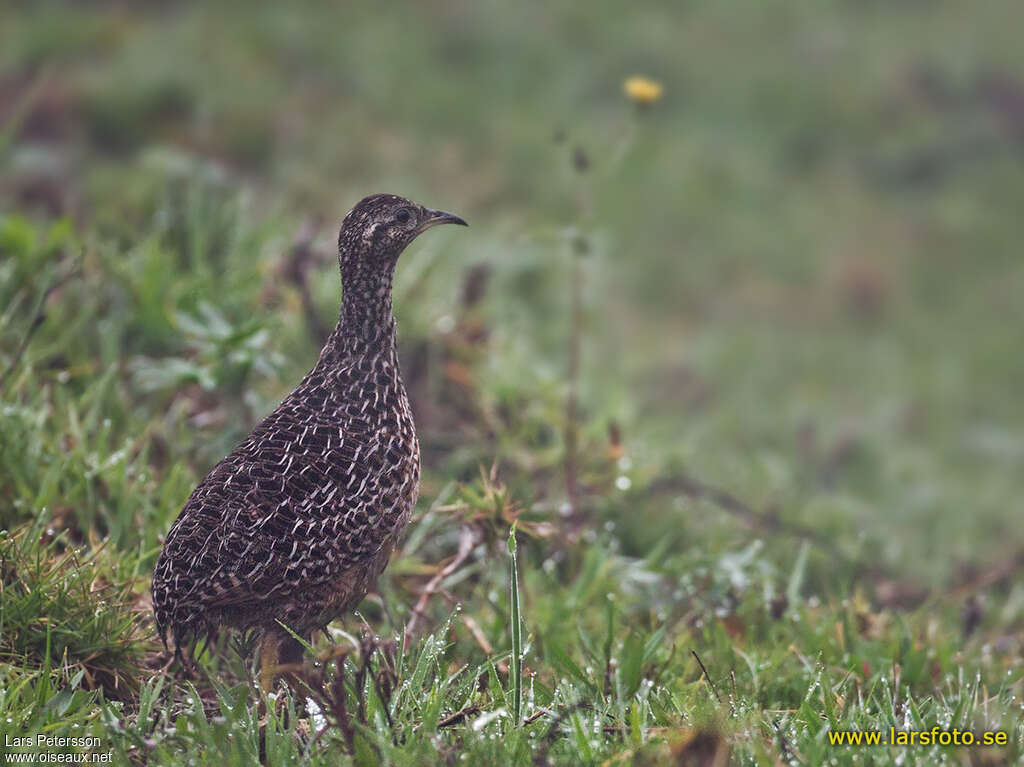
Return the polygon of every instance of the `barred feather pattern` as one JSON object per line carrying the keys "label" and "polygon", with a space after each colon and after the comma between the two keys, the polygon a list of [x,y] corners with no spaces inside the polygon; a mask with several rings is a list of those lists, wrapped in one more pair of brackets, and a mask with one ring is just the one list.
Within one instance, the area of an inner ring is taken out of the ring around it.
{"label": "barred feather pattern", "polygon": [[[356,605],[373,585],[407,525],[418,495],[420,462],[414,423],[399,368],[391,303],[391,276],[400,251],[424,228],[389,223],[396,209],[413,205],[402,198],[380,195],[364,200],[346,218],[339,236],[339,254],[344,294],[339,322],[315,365],[295,390],[198,484],[168,534],[153,576],[152,591],[158,631],[165,643],[170,632],[178,652],[223,627],[279,633],[278,620],[303,637]],[[419,218],[440,212],[414,207]]]}

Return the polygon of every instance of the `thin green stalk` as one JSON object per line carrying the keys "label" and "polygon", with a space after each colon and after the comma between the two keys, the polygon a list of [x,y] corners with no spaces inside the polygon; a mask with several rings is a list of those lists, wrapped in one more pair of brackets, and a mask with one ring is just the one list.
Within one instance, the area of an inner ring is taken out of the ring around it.
{"label": "thin green stalk", "polygon": [[522,720],[521,713],[522,691],[522,671],[521,666],[522,648],[521,620],[518,581],[517,550],[515,534],[516,528],[514,523],[509,533],[508,546],[511,557],[511,573],[510,577],[511,599],[512,637],[512,654],[510,668],[510,682],[512,686],[514,715],[514,726],[519,727]]}

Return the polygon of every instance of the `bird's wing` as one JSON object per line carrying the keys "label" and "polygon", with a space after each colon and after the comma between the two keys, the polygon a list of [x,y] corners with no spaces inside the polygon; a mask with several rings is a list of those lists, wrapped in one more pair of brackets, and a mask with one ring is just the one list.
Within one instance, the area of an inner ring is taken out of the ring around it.
{"label": "bird's wing", "polygon": [[182,514],[192,522],[176,536],[191,541],[195,593],[206,605],[218,607],[275,601],[293,593],[336,580],[344,572],[374,560],[412,509],[419,477],[400,470],[394,440],[334,441],[311,426],[305,440],[315,440],[315,450],[263,451],[240,462],[225,461],[196,490]]}

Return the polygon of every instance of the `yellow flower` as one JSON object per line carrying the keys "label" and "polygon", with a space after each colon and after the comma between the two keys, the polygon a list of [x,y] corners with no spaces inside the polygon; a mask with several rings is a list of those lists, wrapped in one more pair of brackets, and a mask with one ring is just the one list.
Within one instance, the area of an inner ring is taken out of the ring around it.
{"label": "yellow flower", "polygon": [[660,82],[641,76],[632,76],[625,80],[623,86],[625,94],[629,100],[640,106],[647,106],[662,99],[663,87]]}

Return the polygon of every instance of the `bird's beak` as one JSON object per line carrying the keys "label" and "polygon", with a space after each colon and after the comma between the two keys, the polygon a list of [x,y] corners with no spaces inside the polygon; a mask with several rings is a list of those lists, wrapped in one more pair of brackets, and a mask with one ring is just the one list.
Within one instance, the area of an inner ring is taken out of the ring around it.
{"label": "bird's beak", "polygon": [[417,235],[434,226],[442,224],[455,224],[463,226],[468,226],[467,222],[459,216],[447,212],[435,210],[425,209],[426,217],[422,224],[416,230]]}

